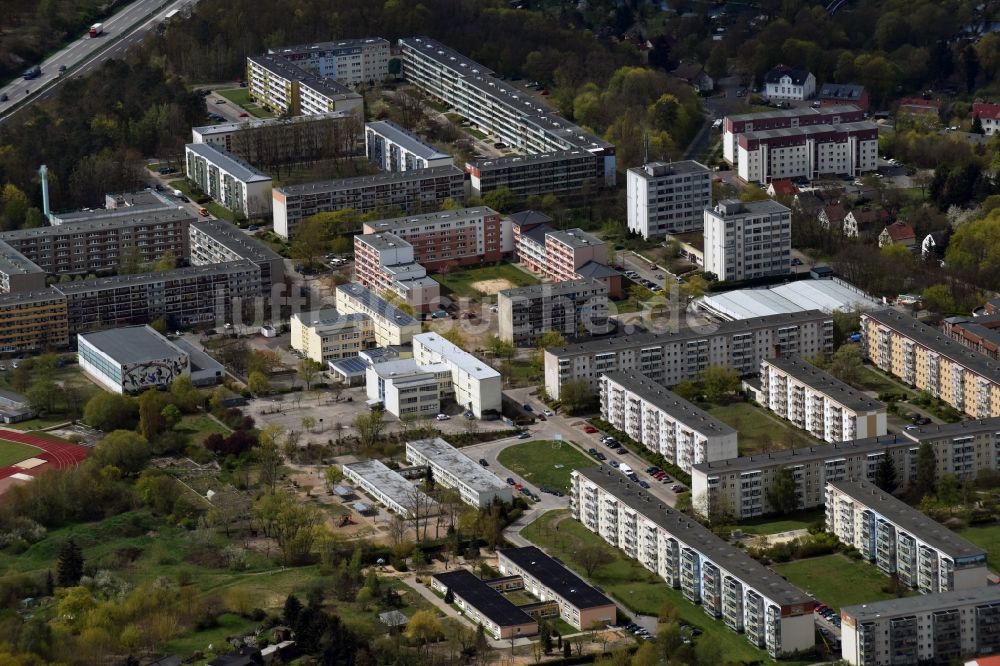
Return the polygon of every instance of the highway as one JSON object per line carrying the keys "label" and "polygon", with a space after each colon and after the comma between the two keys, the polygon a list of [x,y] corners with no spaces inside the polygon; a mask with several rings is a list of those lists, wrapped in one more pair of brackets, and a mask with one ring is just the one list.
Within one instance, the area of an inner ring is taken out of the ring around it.
{"label": "highway", "polygon": [[[0,123],[12,117],[14,111],[25,108],[36,101],[49,97],[65,78],[89,74],[101,65],[105,60],[122,57],[130,48],[139,43],[161,23],[166,13],[175,9],[185,11],[195,4],[198,0],[137,0],[103,22],[105,32],[96,38],[91,38],[85,33],[77,40],[51,56],[41,63],[41,76],[32,80],[16,79],[0,90],[0,100],[6,95],[7,101],[0,101]],[[66,72],[60,73],[59,68],[64,67]]]}

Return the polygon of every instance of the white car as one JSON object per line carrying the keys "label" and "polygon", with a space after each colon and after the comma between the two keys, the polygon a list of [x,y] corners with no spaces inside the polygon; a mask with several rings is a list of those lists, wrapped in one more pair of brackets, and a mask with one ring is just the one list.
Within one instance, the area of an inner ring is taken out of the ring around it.
{"label": "white car", "polygon": [[447,415],[442,413],[438,413],[436,417],[437,420],[440,421],[450,420],[450,416]]}
{"label": "white car", "polygon": [[548,417],[553,415],[553,411],[549,409],[544,409],[543,412],[544,415]]}

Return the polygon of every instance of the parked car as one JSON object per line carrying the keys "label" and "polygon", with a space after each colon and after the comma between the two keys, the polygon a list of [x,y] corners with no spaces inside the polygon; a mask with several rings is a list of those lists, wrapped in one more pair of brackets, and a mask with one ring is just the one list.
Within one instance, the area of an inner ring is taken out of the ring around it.
{"label": "parked car", "polygon": [[651,487],[649,483],[644,480],[641,480],[638,482],[641,487],[645,489],[649,489]]}
{"label": "parked car", "polygon": [[553,411],[549,409],[545,409],[544,408],[543,413],[545,416],[551,416],[553,415]]}
{"label": "parked car", "polygon": [[538,418],[539,421],[547,421],[547,417],[543,414],[539,414],[537,418]]}
{"label": "parked car", "polygon": [[506,482],[508,485],[513,486],[515,485],[515,481],[510,477],[507,477]]}
{"label": "parked car", "polygon": [[523,410],[528,412],[532,412],[533,410],[532,405],[526,403],[522,405]]}
{"label": "parked car", "polygon": [[675,492],[680,492],[685,490],[684,486],[679,484],[675,484],[670,488]]}
{"label": "parked car", "polygon": [[588,449],[588,453],[592,455],[592,456],[596,456],[596,455],[598,452],[596,448],[591,447],[591,448]]}
{"label": "parked car", "polygon": [[594,427],[590,425],[585,425],[583,429],[585,433],[591,434],[594,433],[598,432],[597,428]]}
{"label": "parked car", "polygon": [[479,464],[484,467],[490,466],[489,465],[488,461],[484,458],[480,458],[479,460]]}
{"label": "parked car", "polygon": [[611,460],[609,464],[613,467],[615,468],[619,468],[620,467],[620,463],[616,460]]}
{"label": "parked car", "polygon": [[436,421],[441,421],[450,420],[450,416],[447,415],[443,413],[439,413],[436,417]]}
{"label": "parked car", "polygon": [[607,459],[606,455],[600,452],[598,452],[595,456],[598,460],[603,461]]}
{"label": "parked car", "polygon": [[526,431],[522,431],[517,437],[519,438],[517,439],[526,439],[531,437],[530,433]]}

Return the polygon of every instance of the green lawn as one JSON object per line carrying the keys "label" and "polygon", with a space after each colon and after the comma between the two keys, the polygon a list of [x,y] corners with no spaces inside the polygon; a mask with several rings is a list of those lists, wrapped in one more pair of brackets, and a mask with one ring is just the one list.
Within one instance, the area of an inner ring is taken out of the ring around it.
{"label": "green lawn", "polygon": [[782,450],[813,445],[820,443],[806,432],[752,404],[744,402],[737,402],[726,405],[707,406],[707,411],[721,421],[736,429],[739,434],[739,455],[747,455],[761,453],[767,450]]}
{"label": "green lawn", "polygon": [[[731,631],[720,621],[714,621],[706,615],[702,608],[686,600],[680,591],[668,587],[664,581],[618,550],[607,546],[613,558],[612,562],[596,569],[590,580],[634,611],[646,614],[657,615],[662,604],[668,602],[677,609],[680,619],[703,630],[703,634],[699,639],[718,643],[727,661],[738,662],[771,661],[766,652],[756,649],[741,635]],[[575,561],[575,553],[580,543],[605,543],[599,536],[590,532],[578,522],[569,517],[567,511],[549,511],[522,530],[521,535],[543,548],[551,555],[556,556],[582,576],[586,577],[583,568]]]}
{"label": "green lawn", "polygon": [[987,561],[991,568],[995,570],[1000,566],[1000,525],[991,525],[987,526],[982,526],[970,527],[959,531],[959,534],[966,539],[987,551]]}
{"label": "green lawn", "polygon": [[772,568],[803,590],[813,595],[820,601],[837,610],[845,606],[894,598],[893,594],[881,590],[891,580],[873,565],[863,561],[852,560],[838,553],[820,557],[812,558],[774,565]]}
{"label": "green lawn", "polygon": [[214,91],[219,95],[223,97],[258,118],[274,118],[273,114],[258,105],[250,99],[249,89],[240,87],[231,89]]}
{"label": "green lawn", "polygon": [[498,459],[500,463],[532,484],[549,486],[567,492],[570,487],[570,474],[573,469],[591,466],[594,462],[566,441],[531,441],[510,446],[499,453]]}
{"label": "green lawn", "polygon": [[67,418],[56,418],[52,419],[34,418],[28,420],[16,423],[6,424],[3,427],[14,430],[27,431],[41,430],[50,427],[65,424],[73,419]]}
{"label": "green lawn", "polygon": [[511,287],[517,287],[538,284],[539,280],[511,264],[496,264],[496,265],[465,269],[458,269],[443,273],[435,273],[432,277],[442,285],[442,294],[454,297],[480,298],[485,294],[474,287],[473,283],[489,280],[503,279],[509,282]]}
{"label": "green lawn", "polygon": [[205,415],[185,415],[175,427],[178,432],[188,436],[190,443],[196,445],[201,445],[208,436],[214,433],[225,435],[229,434],[231,430],[210,417]]}
{"label": "green lawn", "polygon": [[503,375],[508,387],[517,387],[532,386],[540,383],[543,379],[541,371],[533,364],[529,361],[516,359],[508,363],[501,363],[498,367]]}
{"label": "green lawn", "polygon": [[863,390],[873,391],[881,393],[890,391],[907,393],[911,398],[917,394],[903,385],[891,379],[879,371],[869,366],[862,366],[860,369],[859,381],[855,383]]}
{"label": "green lawn", "polygon": [[39,454],[41,450],[34,447],[6,440],[0,439],[0,467],[4,467],[15,464]]}
{"label": "green lawn", "polygon": [[252,631],[260,623],[231,613],[226,613],[219,617],[217,626],[200,631],[194,632],[167,642],[159,647],[159,651],[164,654],[190,655],[196,651],[206,652],[209,645],[213,645],[213,652],[220,655],[229,652],[228,636],[243,635]]}
{"label": "green lawn", "polygon": [[744,534],[757,535],[769,535],[801,529],[806,529],[817,521],[822,521],[824,517],[824,512],[822,508],[801,511],[792,516],[773,519],[756,519],[743,523],[732,525],[730,529],[735,530],[741,530]]}

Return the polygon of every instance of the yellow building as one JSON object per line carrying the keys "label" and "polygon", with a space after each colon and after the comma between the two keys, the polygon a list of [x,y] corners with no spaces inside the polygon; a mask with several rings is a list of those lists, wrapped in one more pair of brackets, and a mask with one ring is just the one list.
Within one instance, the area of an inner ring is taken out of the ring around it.
{"label": "yellow building", "polygon": [[361,351],[375,346],[376,342],[371,319],[365,314],[342,314],[332,308],[328,309],[294,314],[290,320],[291,346],[309,358],[324,365],[329,361],[356,356]]}
{"label": "yellow building", "polygon": [[0,295],[0,353],[14,353],[64,347],[68,345],[69,339],[66,297],[54,289],[37,291],[22,292]]}

